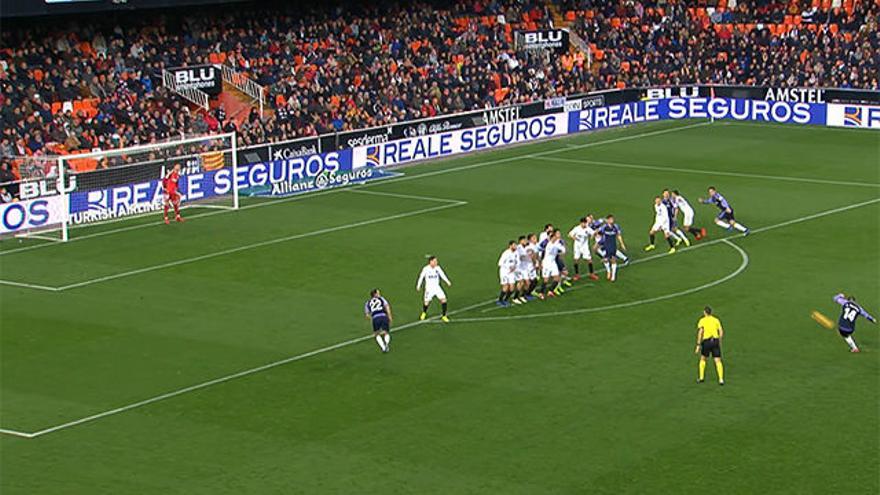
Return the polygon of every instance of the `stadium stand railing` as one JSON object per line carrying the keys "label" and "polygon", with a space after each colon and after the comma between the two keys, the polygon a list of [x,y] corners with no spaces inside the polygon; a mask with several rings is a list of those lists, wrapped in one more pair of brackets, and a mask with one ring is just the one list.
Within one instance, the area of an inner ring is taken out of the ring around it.
{"label": "stadium stand railing", "polygon": [[201,109],[207,111],[210,107],[210,98],[207,93],[196,88],[182,88],[177,85],[173,74],[167,70],[163,70],[162,73],[164,86]]}

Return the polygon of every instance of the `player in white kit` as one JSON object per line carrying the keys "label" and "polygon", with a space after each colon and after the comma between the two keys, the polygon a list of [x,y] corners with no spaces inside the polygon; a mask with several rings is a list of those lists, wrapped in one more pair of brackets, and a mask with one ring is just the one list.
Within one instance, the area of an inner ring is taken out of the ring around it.
{"label": "player in white kit", "polygon": [[682,214],[683,219],[682,224],[686,232],[694,236],[695,240],[701,240],[706,234],[705,228],[698,228],[694,226],[694,218],[695,214],[693,208],[685,198],[680,194],[678,190],[672,190],[672,200],[676,207]]}
{"label": "player in white kit", "polygon": [[665,205],[663,204],[660,196],[656,196],[654,199],[655,220],[649,232],[650,243],[645,247],[645,251],[650,251],[655,249],[655,237],[657,232],[662,232],[670,247],[669,253],[671,254],[676,252],[675,246],[670,231],[670,219],[668,211]]}
{"label": "player in white kit", "polygon": [[416,286],[416,291],[421,291],[424,282],[424,294],[422,311],[420,316],[420,320],[424,320],[427,316],[427,312],[429,305],[435,297],[440,301],[442,310],[441,320],[444,322],[450,322],[447,313],[448,307],[446,295],[441,286],[441,279],[450,288],[452,284],[438,263],[436,256],[429,256],[428,263],[421,271]]}
{"label": "player in white kit", "polygon": [[529,268],[531,264],[531,257],[528,251],[528,237],[524,235],[518,238],[516,249],[517,264],[516,271],[516,285],[512,300],[513,304],[522,304],[528,302],[527,293],[529,282]]}
{"label": "player in white kit", "polygon": [[538,282],[538,272],[541,260],[539,254],[538,239],[536,234],[530,233],[528,236],[528,242],[525,247],[526,251],[531,261],[527,267],[527,278],[528,284],[526,289],[527,299],[534,297]]}
{"label": "player in white kit", "polygon": [[[548,237],[546,246],[544,250],[542,262],[542,275],[543,281],[541,289],[539,293],[539,298],[550,297],[561,294],[562,290],[560,284],[561,278],[559,266],[556,259],[560,255],[565,254],[566,250],[564,242],[562,240],[561,232],[557,229]],[[547,284],[551,284],[548,290]]]}
{"label": "player in white kit", "polygon": [[516,241],[510,240],[507,248],[501,254],[498,261],[499,275],[501,290],[496,304],[500,306],[510,306],[510,299],[513,295],[517,281],[516,276],[518,263],[517,250],[518,245]]}
{"label": "player in white kit", "polygon": [[574,269],[575,273],[574,280],[580,280],[580,268],[579,261],[584,259],[588,264],[589,273],[588,277],[593,280],[598,280],[598,276],[594,272],[590,244],[590,238],[594,237],[596,232],[590,225],[587,217],[580,218],[580,222],[569,231],[568,235],[573,241],[573,249]]}

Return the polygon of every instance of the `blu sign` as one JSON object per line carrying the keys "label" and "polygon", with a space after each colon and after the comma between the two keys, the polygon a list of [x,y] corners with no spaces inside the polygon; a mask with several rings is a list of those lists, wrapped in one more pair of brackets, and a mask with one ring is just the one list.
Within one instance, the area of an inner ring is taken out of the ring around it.
{"label": "blu sign", "polygon": [[872,129],[880,129],[880,107],[874,106],[852,105],[829,104],[827,123],[829,126]]}
{"label": "blu sign", "polygon": [[500,123],[469,129],[453,131],[392,141],[378,145],[357,147],[353,151],[352,162],[354,168],[369,166],[391,166],[404,163],[432,158],[448,156],[538,139],[565,134],[567,130],[565,123],[566,113],[548,115]]}
{"label": "blu sign", "polygon": [[62,196],[56,195],[41,198],[10,203],[0,205],[0,235],[61,224],[64,218],[64,200]]}

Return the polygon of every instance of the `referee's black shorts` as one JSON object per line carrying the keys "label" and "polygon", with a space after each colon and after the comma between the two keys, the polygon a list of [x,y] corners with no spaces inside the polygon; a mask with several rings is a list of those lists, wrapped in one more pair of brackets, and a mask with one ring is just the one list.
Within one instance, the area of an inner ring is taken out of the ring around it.
{"label": "referee's black shorts", "polygon": [[706,339],[701,342],[701,355],[705,357],[709,357],[710,355],[715,358],[721,358],[721,347],[719,339],[715,338],[709,338],[711,339]]}

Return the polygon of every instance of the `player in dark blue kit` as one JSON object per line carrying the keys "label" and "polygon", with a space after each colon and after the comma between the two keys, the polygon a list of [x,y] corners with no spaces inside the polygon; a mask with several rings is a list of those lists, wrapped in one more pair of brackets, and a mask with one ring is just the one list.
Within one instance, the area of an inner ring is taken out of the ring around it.
{"label": "player in dark blue kit", "polygon": [[[585,217],[587,218],[589,227],[595,232],[595,241],[594,250],[601,258],[606,259],[606,252],[603,247],[601,229],[605,225],[605,221],[601,219],[594,219],[593,214],[589,214]],[[623,261],[623,265],[626,266],[629,262],[629,257],[622,251],[619,248],[615,254],[617,259]],[[618,224],[618,228],[622,235],[622,229]]]}
{"label": "player in dark blue kit", "polygon": [[734,228],[742,232],[747,236],[750,232],[748,228],[737,222],[734,217],[734,210],[727,200],[718,192],[714,186],[709,186],[708,191],[709,197],[705,199],[699,197],[699,201],[704,204],[714,204],[721,210],[714,221],[719,226],[728,230]]}
{"label": "player in dark blue kit", "polygon": [[860,315],[869,321],[876,324],[877,320],[863,309],[860,305],[856,303],[853,296],[846,296],[841,293],[834,296],[834,301],[842,306],[842,310],[838,323],[838,328],[839,332],[850,348],[850,352],[857,353],[860,351],[852,336],[855,331],[855,323]]}
{"label": "player in dark blue kit", "polygon": [[370,291],[370,298],[365,304],[365,315],[367,319],[372,321],[374,337],[383,353],[389,352],[391,336],[390,333],[390,325],[393,318],[390,305],[386,299],[382,297],[378,288]]}
{"label": "player in dark blue kit", "polygon": [[616,281],[618,242],[622,250],[627,250],[622,237],[622,232],[619,226],[615,224],[614,215],[607,215],[605,222],[597,231],[601,236],[601,243],[605,253],[603,257],[603,261],[606,271],[607,279],[612,282]]}

